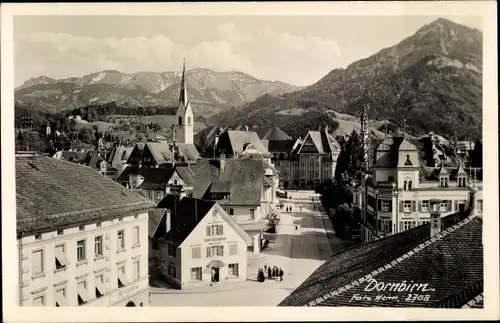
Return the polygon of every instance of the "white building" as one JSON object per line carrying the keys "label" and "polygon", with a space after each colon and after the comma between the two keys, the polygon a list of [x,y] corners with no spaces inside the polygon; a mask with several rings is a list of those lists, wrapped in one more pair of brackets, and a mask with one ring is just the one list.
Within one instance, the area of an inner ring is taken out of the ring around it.
{"label": "white building", "polygon": [[149,306],[148,277],[148,211],[155,204],[137,194],[130,191],[108,178],[102,176],[89,167],[41,156],[16,157],[17,228],[19,260],[19,288],[17,292],[18,305],[26,306]]}
{"label": "white building", "polygon": [[158,221],[158,226],[166,225],[165,234],[156,236],[157,252],[161,276],[171,284],[179,288],[183,289],[216,283],[228,283],[246,280],[247,260],[247,246],[252,244],[252,240],[224,210],[216,202],[196,199],[187,197],[176,203],[173,211],[168,210],[162,220]]}

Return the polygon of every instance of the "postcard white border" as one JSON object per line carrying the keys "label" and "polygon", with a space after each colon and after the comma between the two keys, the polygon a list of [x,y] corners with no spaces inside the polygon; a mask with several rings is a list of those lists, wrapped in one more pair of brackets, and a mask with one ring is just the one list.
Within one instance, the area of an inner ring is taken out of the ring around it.
{"label": "postcard white border", "polygon": [[[2,154],[2,215],[3,313],[5,321],[12,322],[70,322],[109,321],[117,322],[164,321],[273,321],[292,320],[301,321],[324,320],[414,320],[430,318],[442,320],[475,319],[499,319],[499,245],[498,175],[497,74],[497,36],[496,1],[400,2],[377,2],[363,2],[223,3],[153,3],[37,4],[1,4],[1,96],[2,110],[1,114]],[[484,287],[485,305],[484,310],[347,308],[210,307],[199,308],[181,307],[170,307],[166,310],[160,307],[112,308],[60,308],[56,310],[48,308],[21,308],[16,306],[17,284],[17,253],[15,233],[15,189],[13,123],[14,80],[13,73],[13,15],[184,15],[188,16],[205,15],[224,15],[237,16],[260,15],[363,16],[415,15],[430,16],[474,15],[483,17],[483,39],[484,47],[483,72],[484,142],[484,166],[487,171],[484,180],[484,241],[485,281]]]}

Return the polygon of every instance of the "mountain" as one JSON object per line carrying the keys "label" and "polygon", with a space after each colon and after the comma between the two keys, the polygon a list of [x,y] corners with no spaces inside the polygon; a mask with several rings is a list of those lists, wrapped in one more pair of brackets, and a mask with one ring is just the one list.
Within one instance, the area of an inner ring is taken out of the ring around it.
{"label": "mountain", "polygon": [[[107,70],[87,75],[79,78],[55,79],[43,76],[30,79],[15,89],[16,102],[37,106],[46,111],[58,111],[63,109],[74,108],[93,103],[104,103],[113,101],[119,104],[140,105],[175,105],[178,99],[181,77],[181,72],[141,72],[128,74],[113,70]],[[188,93],[196,114],[197,109],[208,115],[217,111],[251,101],[266,93],[278,95],[291,91],[295,91],[302,88],[280,82],[276,82],[261,80],[240,72],[215,72],[208,69],[194,69],[186,72],[187,76]]]}
{"label": "mountain", "polygon": [[249,123],[249,117],[255,124],[272,122],[279,115],[300,115],[311,109],[322,111],[332,110],[341,113],[359,116],[363,105],[369,103],[369,119],[388,120],[402,127],[402,119],[407,118],[407,131],[416,135],[434,131],[446,137],[453,137],[457,131],[458,139],[480,137],[482,132],[482,35],[480,31],[440,18],[435,21],[422,27],[413,35],[391,47],[383,49],[370,57],[354,62],[347,67],[333,70],[313,85],[298,91],[281,95],[265,95],[231,114],[222,112],[211,119],[212,123],[230,122]]}

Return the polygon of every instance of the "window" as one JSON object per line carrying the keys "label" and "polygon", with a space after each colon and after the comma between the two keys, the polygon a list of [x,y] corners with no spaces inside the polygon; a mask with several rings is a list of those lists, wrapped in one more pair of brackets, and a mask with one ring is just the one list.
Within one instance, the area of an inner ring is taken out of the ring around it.
{"label": "window", "polygon": [[234,209],[230,208],[229,210],[229,214],[232,215],[234,215]]}
{"label": "window", "polygon": [[182,118],[180,115],[178,118],[178,125],[182,125]]}
{"label": "window", "polygon": [[117,280],[118,288],[125,287],[123,286],[127,285],[127,280],[125,274],[125,265],[123,265],[118,268],[117,276]]}
{"label": "window", "polygon": [[483,200],[479,199],[477,201],[477,209],[482,212],[483,210]]}
{"label": "window", "polygon": [[148,191],[148,195],[149,199],[153,199],[153,191]]}
{"label": "window", "polygon": [[384,232],[390,232],[391,230],[391,224],[389,220],[384,220]]}
{"label": "window", "polygon": [[222,256],[224,255],[224,246],[208,246],[206,250],[207,250],[207,257]]}
{"label": "window", "polygon": [[201,247],[192,247],[192,258],[195,259],[201,258]]}
{"label": "window", "polygon": [[102,256],[103,254],[103,243],[102,236],[98,236],[96,237],[95,238],[95,257]]}
{"label": "window", "polygon": [[67,305],[66,290],[66,288],[57,289],[55,293],[56,307],[60,307],[65,306]]}
{"label": "window", "polygon": [[421,211],[424,212],[428,212],[429,210],[429,201],[422,201],[421,204]]}
{"label": "window", "polygon": [[41,295],[43,296],[34,297],[32,303],[33,306],[45,306],[45,295]]}
{"label": "window", "polygon": [[117,248],[119,249],[123,249],[125,248],[124,231],[125,230],[119,230],[117,233]]}
{"label": "window", "polygon": [[223,235],[223,225],[209,225],[211,226],[207,226],[206,232],[207,236],[212,236]]}
{"label": "window", "polygon": [[237,255],[238,247],[238,245],[236,244],[230,244],[229,247],[229,255]]}
{"label": "window", "polygon": [[412,180],[408,181],[408,190],[411,191],[412,189],[412,181],[410,181]]}
{"label": "window", "polygon": [[64,245],[59,245],[55,247],[55,264],[56,270],[59,269],[65,268],[68,264],[69,266],[69,261],[65,254],[65,250]]}
{"label": "window", "polygon": [[201,281],[202,279],[202,268],[200,267],[194,267],[196,268],[191,268],[191,280],[194,281]]}
{"label": "window", "polygon": [[57,235],[59,235],[59,236],[64,234],[64,230],[59,230],[58,232],[57,230]]}
{"label": "window", "polygon": [[411,166],[412,164],[411,159],[410,161],[410,157],[407,153],[406,159],[407,158],[404,165],[407,166]]}
{"label": "window", "polygon": [[403,204],[403,211],[406,212],[411,212],[411,201],[404,201]]}
{"label": "window", "polygon": [[85,226],[80,226],[79,229],[79,231],[84,231],[85,230]]}
{"label": "window", "polygon": [[87,287],[86,281],[80,281],[82,282],[78,282],[77,288],[77,292],[78,304],[81,305],[87,302],[89,298],[88,296]]}
{"label": "window", "polygon": [[169,244],[168,247],[168,255],[172,257],[176,257],[176,247],[172,245]]}
{"label": "window", "polygon": [[139,229],[139,227],[137,226],[133,228],[133,244],[136,246],[140,244]]}
{"label": "window", "polygon": [[42,274],[45,272],[44,271],[43,250],[36,250],[38,251],[34,251],[32,255],[32,275],[37,275]]}
{"label": "window", "polygon": [[411,222],[413,221],[401,221],[400,224],[400,230],[405,231],[411,228]]}
{"label": "window", "polygon": [[100,275],[96,275],[95,283],[96,289],[96,297],[99,298],[107,293],[106,292],[104,281],[104,274],[98,274]]}
{"label": "window", "polygon": [[229,264],[228,269],[228,275],[234,277],[238,277],[239,273],[239,267],[237,263],[235,264]]}
{"label": "window", "polygon": [[440,180],[440,186],[443,187],[448,187],[448,178],[444,177],[441,177]]}
{"label": "window", "polygon": [[390,211],[390,202],[388,201],[382,200],[381,203],[381,211],[387,212]]}
{"label": "window", "polygon": [[135,281],[139,280],[140,276],[140,263],[139,261],[135,261],[133,264],[133,280]]}
{"label": "window", "polygon": [[189,117],[187,119],[189,127],[191,124],[191,117]]}
{"label": "window", "polygon": [[82,261],[86,259],[85,248],[85,240],[81,240],[77,242],[77,259],[78,261]]}
{"label": "window", "polygon": [[253,219],[251,220],[255,219],[255,210],[254,209],[250,209],[250,219]]}
{"label": "window", "polygon": [[447,210],[447,201],[442,201],[440,204],[440,211],[442,212],[446,212]]}

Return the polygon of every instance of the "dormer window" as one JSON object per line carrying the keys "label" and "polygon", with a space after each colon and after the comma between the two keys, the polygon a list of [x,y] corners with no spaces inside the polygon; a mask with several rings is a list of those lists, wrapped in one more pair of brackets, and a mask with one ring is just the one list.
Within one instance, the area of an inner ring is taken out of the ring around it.
{"label": "dormer window", "polygon": [[462,177],[458,177],[457,182],[458,180],[458,187],[466,187],[466,177],[460,176]]}
{"label": "dormer window", "polygon": [[449,181],[448,177],[441,177],[440,180],[440,187],[449,187],[449,186],[448,179]]}
{"label": "dormer window", "polygon": [[180,115],[178,118],[178,124],[181,125],[182,125],[182,118]]}
{"label": "dormer window", "polygon": [[404,165],[407,166],[412,166],[412,162],[411,162],[409,154],[407,154],[406,160]]}

